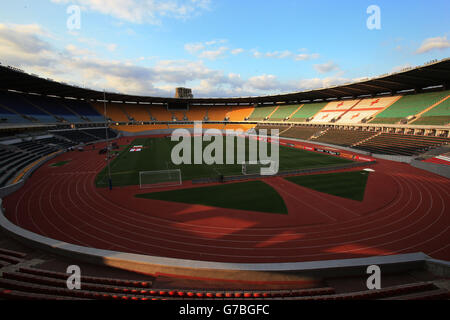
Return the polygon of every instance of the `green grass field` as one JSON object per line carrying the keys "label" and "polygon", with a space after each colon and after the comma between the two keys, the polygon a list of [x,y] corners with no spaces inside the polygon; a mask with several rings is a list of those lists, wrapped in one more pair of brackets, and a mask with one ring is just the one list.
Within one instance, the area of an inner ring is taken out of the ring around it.
{"label": "green grass field", "polygon": [[366,184],[369,176],[369,172],[363,171],[352,171],[348,172],[334,173],[290,177],[284,178],[287,180],[296,184],[321,192],[358,201],[363,201],[365,192]]}
{"label": "green grass field", "polygon": [[[111,161],[111,169],[113,186],[118,186],[139,185],[139,171],[152,171],[172,169],[181,169],[183,181],[202,178],[223,176],[240,175],[242,172],[242,164],[228,165],[208,165],[204,164],[200,165],[188,164],[174,165],[171,160],[171,154],[172,148],[178,143],[170,141],[170,138],[137,138],[119,154],[116,158]],[[325,167],[351,163],[352,161],[345,159],[323,154],[286,147],[280,145],[280,166],[279,171]],[[107,167],[99,173],[96,179],[96,183],[97,187],[107,187]],[[130,148],[138,145],[143,145],[144,149],[140,152],[129,152]],[[248,159],[248,139],[246,149],[247,150],[246,159]],[[235,160],[237,157],[237,148],[235,144]],[[203,142],[204,148],[210,142]]]}
{"label": "green grass field", "polygon": [[284,214],[288,213],[286,206],[282,198],[272,187],[261,181],[251,181],[247,182],[243,182],[205,187],[182,189],[144,194],[135,195],[139,198],[192,204],[198,204],[215,207],[253,211],[263,212],[267,213]]}

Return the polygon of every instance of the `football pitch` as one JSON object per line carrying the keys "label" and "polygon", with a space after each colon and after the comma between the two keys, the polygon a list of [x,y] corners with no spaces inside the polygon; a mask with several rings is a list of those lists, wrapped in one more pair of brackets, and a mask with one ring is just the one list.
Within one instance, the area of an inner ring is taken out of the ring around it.
{"label": "football pitch", "polygon": [[[242,175],[242,164],[236,164],[231,165],[225,164],[215,164],[211,165],[201,164],[186,164],[176,165],[172,163],[171,156],[172,150],[179,142],[173,141],[169,138],[137,138],[114,158],[110,163],[112,182],[113,186],[122,186],[139,185],[139,172],[144,171],[152,171],[180,169],[183,182],[184,181],[203,178],[212,178],[222,176]],[[303,169],[322,168],[351,163],[353,162],[350,160],[318,153],[279,145],[279,172],[292,170]],[[96,179],[96,187],[108,187],[108,169],[106,166],[98,175]],[[249,140],[246,138],[245,159],[249,160]],[[234,145],[234,158],[237,159],[237,142]],[[139,151],[130,152],[136,146],[143,146]],[[210,144],[210,142],[203,142],[203,149]],[[226,152],[226,143],[224,143],[224,159]],[[270,155],[271,146],[267,146]],[[194,154],[193,149],[191,154]]]}

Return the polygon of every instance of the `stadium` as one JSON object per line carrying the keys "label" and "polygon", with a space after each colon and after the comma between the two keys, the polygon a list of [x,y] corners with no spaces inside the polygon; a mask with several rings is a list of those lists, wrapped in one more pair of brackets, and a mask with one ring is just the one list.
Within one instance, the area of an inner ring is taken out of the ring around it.
{"label": "stadium", "polygon": [[[208,300],[359,300],[363,299],[446,300],[450,299],[450,88],[450,58],[444,58],[375,77],[322,88],[282,94],[244,97],[198,98],[188,88],[177,88],[175,98],[107,92],[54,80],[8,65],[0,65],[0,300],[114,300],[118,301],[175,300],[203,301]],[[77,266],[82,272],[80,289],[68,288],[68,266]],[[382,272],[382,288],[368,288],[369,266],[376,266]],[[262,173],[270,161],[262,163],[276,150],[278,167],[275,173],[268,175]],[[182,153],[183,163],[174,162],[174,152],[181,140],[189,143]],[[209,152],[214,161],[205,161]]]}

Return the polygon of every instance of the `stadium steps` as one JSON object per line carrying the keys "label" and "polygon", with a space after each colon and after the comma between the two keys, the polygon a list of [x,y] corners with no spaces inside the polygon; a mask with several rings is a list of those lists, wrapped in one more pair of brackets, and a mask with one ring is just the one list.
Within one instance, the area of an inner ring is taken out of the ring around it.
{"label": "stadium steps", "polygon": [[289,130],[294,126],[292,125],[288,127],[284,130],[282,131],[280,131],[279,136],[280,136]]}
{"label": "stadium steps", "polygon": [[268,121],[274,113],[275,114],[278,110],[279,110],[280,106],[276,106],[274,110],[267,116]]}
{"label": "stadium steps", "polygon": [[124,108],[122,104],[118,104],[119,109],[124,113],[129,120],[130,121],[134,120],[132,119],[136,120],[134,118],[130,116],[131,115],[127,112],[126,108]]}
{"label": "stadium steps", "polygon": [[420,117],[421,116],[427,112],[431,110],[445,101],[450,98],[450,95],[447,96],[434,104],[417,114],[416,117]]}
{"label": "stadium steps", "polygon": [[[6,110],[10,112],[15,115],[17,115],[21,117],[27,121],[34,122],[38,122],[37,120],[30,116],[25,116],[25,115],[14,110],[3,104],[0,104],[1,107]],[[31,120],[33,119],[34,121]]]}
{"label": "stadium steps", "polygon": [[331,128],[326,128],[328,129],[324,130],[317,134],[313,134],[308,140],[316,140],[321,137],[327,134],[330,129]]}
{"label": "stadium steps", "polygon": [[[427,292],[428,291],[435,290],[436,286],[431,282],[420,282],[417,283],[402,285],[373,290],[370,290],[355,292],[313,297],[313,300],[370,300],[392,298],[390,299],[396,300],[400,299],[400,297],[411,294]],[[293,300],[308,300],[309,296],[308,298],[304,298],[290,299]]]}
{"label": "stadium steps", "polygon": [[61,121],[60,118],[62,118],[55,115],[44,109],[37,104],[32,101],[33,100],[28,99],[24,96],[21,96],[19,97],[27,103],[31,105],[43,113],[48,115],[56,119],[57,120]]}
{"label": "stadium steps", "polygon": [[289,121],[301,108],[305,105],[303,104],[301,105],[292,113],[288,116]]}
{"label": "stadium steps", "polygon": [[448,290],[444,289],[437,289],[433,290],[422,292],[407,294],[404,295],[391,297],[382,299],[383,300],[436,300],[449,299],[450,297],[450,293]]}
{"label": "stadium steps", "polygon": [[440,105],[450,98],[450,95],[448,95],[448,96],[439,101],[421,112],[418,114],[416,116],[409,124],[412,124],[419,120],[422,116],[430,111],[436,107]]}
{"label": "stadium steps", "polygon": [[360,141],[350,146],[351,147],[357,147],[357,146],[369,141],[372,139],[373,139],[382,134],[381,130],[380,132],[379,132],[372,136],[366,139]]}
{"label": "stadium steps", "polygon": [[66,103],[62,101],[61,104],[63,106],[68,110],[78,117],[79,119],[80,117],[80,120],[88,122],[90,122],[92,121],[88,118],[84,116],[83,116],[78,113],[67,104]]}

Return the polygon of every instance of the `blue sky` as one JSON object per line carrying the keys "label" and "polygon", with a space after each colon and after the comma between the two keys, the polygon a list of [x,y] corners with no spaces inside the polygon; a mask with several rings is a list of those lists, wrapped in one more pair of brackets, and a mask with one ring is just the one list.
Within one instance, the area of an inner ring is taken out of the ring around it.
{"label": "blue sky", "polygon": [[[263,95],[305,90],[339,84],[399,70],[405,67],[421,65],[433,59],[450,57],[450,2],[446,0],[417,1],[353,0],[332,1],[324,0],[280,0],[276,1],[236,0],[52,0],[4,1],[0,15],[0,61],[46,77],[92,88],[134,94],[172,96],[176,86],[193,87],[195,97]],[[369,30],[366,23],[371,14],[366,13],[371,4],[380,7],[381,30]],[[80,28],[69,30],[67,20],[72,16],[66,12],[71,5],[77,5],[80,10]]]}

